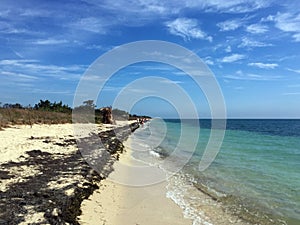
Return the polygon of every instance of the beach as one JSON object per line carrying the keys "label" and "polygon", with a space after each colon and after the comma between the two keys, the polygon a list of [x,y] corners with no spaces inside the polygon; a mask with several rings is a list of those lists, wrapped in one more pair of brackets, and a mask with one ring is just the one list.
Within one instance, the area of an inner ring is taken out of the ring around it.
{"label": "beach", "polygon": [[[270,208],[261,205],[253,192],[251,182],[246,186],[242,186],[234,192],[223,187],[233,188],[238,187],[238,183],[230,184],[232,177],[224,169],[225,159],[235,160],[234,156],[224,158],[222,151],[218,163],[213,165],[211,169],[201,174],[197,169],[198,155],[179,172],[170,176],[167,171],[163,169],[163,160],[169,151],[161,142],[159,149],[153,148],[161,134],[152,127],[154,137],[149,138],[148,128],[151,122],[153,127],[154,121],[150,121],[132,133],[137,126],[128,126],[127,122],[121,122],[116,125],[81,125],[82,130],[77,130],[79,137],[74,134],[74,124],[38,125],[15,125],[0,131],[0,209],[0,224],[69,224],[144,225],[187,225],[212,224],[219,225],[236,224],[240,225],[261,224],[286,224],[275,214],[271,214]],[[290,136],[286,137],[282,136],[281,142],[297,145],[299,139]],[[232,149],[231,145],[235,143],[235,139],[230,139],[230,143],[225,140],[224,146]],[[262,136],[261,143],[265,140],[274,142],[273,136]],[[234,138],[244,135],[244,131],[230,133]],[[94,142],[94,138],[100,138],[105,149]],[[250,173],[247,178],[240,178],[239,183],[249,181]],[[173,121],[167,125],[172,127],[171,131],[176,128]],[[257,146],[247,142],[244,148]],[[243,188],[249,193],[249,197],[242,194]],[[297,220],[290,220],[287,224],[297,224]],[[88,147],[89,151],[85,151],[81,146]],[[174,132],[167,139],[174,138]],[[103,155],[89,155],[99,152]],[[176,161],[169,161],[171,167]],[[208,137],[204,131],[202,138]],[[259,134],[253,134],[256,140]],[[190,130],[195,129],[188,124]],[[201,138],[198,143],[203,144]],[[94,160],[90,161],[89,156]]]}
{"label": "beach", "polygon": [[[100,182],[100,188],[93,193],[88,199],[83,201],[81,208],[83,212],[79,220],[81,224],[104,224],[109,225],[124,224],[133,225],[137,224],[144,225],[192,225],[192,220],[185,218],[183,214],[182,209],[169,198],[166,197],[167,187],[166,181],[150,185],[140,186],[136,186],[130,185],[140,178],[134,169],[132,171],[129,167],[135,167],[142,166],[144,164],[131,157],[130,139],[124,143],[126,152],[120,156],[120,160],[114,163],[114,171],[110,174],[108,178]],[[126,165],[130,166],[126,169]],[[123,184],[119,184],[121,180]]]}
{"label": "beach", "polygon": [[[42,125],[15,125],[0,131],[0,174],[1,178],[0,191],[1,198],[0,206],[2,210],[0,214],[0,224],[27,224],[32,223],[53,224],[57,223],[66,224],[103,224],[124,224],[192,224],[192,220],[184,219],[182,211],[172,200],[166,197],[166,182],[144,187],[131,187],[118,184],[95,172],[85,161],[78,150],[72,124]],[[130,149],[126,146],[124,155],[118,153],[118,157],[114,157],[113,163],[106,161],[106,166],[114,165],[110,170],[119,171],[121,163],[132,166],[137,163],[130,156]],[[112,128],[125,126],[123,122],[117,126],[109,125],[100,125],[92,132],[109,132]],[[109,176],[114,176],[115,171]],[[120,157],[119,162],[115,159]]]}
{"label": "beach", "polygon": [[[99,183],[99,189],[94,192],[89,198],[83,201],[81,205],[82,215],[79,216],[79,223],[85,225],[91,224],[94,225],[98,224],[113,225],[123,224],[130,225],[202,225],[210,225],[214,224],[219,225],[226,225],[230,224],[243,225],[249,225],[252,224],[242,220],[238,217],[225,210],[220,202],[207,194],[198,190],[186,198],[197,199],[196,209],[192,207],[185,205],[186,200],[178,201],[178,196],[171,190],[176,186],[180,187],[183,183],[173,183],[177,176],[168,177],[166,172],[160,168],[155,166],[151,167],[146,163],[133,157],[136,152],[135,132],[123,143],[125,147],[125,152],[121,155],[119,160],[114,163],[113,170],[109,175],[107,179],[103,180]],[[149,169],[139,171],[139,168],[147,168]],[[178,194],[183,196],[183,192]]]}
{"label": "beach", "polygon": [[[57,124],[55,125],[35,124],[33,125],[15,125],[0,131],[0,175],[1,179],[0,188],[0,224],[30,224],[34,223],[49,224],[79,224],[77,217],[81,212],[80,207],[82,200],[89,197],[98,187],[99,181],[105,178],[90,167],[83,157],[78,149],[77,142],[74,136],[73,124]],[[131,132],[128,127],[121,123],[118,125],[98,125],[94,126],[95,130],[90,130],[91,134],[97,134],[101,139],[103,144],[107,146],[108,158],[102,159],[107,171],[111,170],[111,165],[116,161],[123,149],[121,142],[117,141],[112,129],[117,127],[125,140]],[[82,139],[80,141],[89,142],[89,136],[86,140]]]}

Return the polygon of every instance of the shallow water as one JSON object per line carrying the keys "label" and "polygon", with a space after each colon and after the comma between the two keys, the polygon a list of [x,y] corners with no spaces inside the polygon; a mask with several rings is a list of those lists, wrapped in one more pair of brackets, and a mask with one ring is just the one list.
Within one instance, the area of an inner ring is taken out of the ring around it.
{"label": "shallow water", "polygon": [[[300,181],[299,177],[300,165],[300,120],[228,120],[226,134],[219,154],[207,170],[200,172],[198,166],[210,135],[210,120],[200,120],[200,131],[198,137],[199,126],[196,125],[199,121],[187,120],[183,121],[177,120],[153,120],[136,132],[132,139],[137,149],[133,152],[133,156],[148,163],[155,164],[170,172],[182,168],[175,176],[169,178],[168,193],[177,203],[186,204],[186,215],[194,218],[196,224],[199,219],[199,224],[204,224],[200,209],[197,209],[197,192],[204,192],[223,203],[225,209],[251,223],[255,224],[300,224]],[[197,145],[193,146],[196,137]],[[180,150],[174,151],[179,146]]]}

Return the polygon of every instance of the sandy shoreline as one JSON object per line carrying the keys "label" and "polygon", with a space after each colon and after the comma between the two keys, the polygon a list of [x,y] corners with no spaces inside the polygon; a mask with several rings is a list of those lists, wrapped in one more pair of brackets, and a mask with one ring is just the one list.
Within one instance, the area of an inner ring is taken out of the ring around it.
{"label": "sandy shoreline", "polygon": [[[86,225],[90,224],[95,225],[101,224],[110,225],[116,225],[120,224],[129,225],[188,225],[196,224],[213,225],[249,225],[251,224],[232,214],[223,208],[222,204],[207,194],[198,190],[188,197],[198,198],[197,205],[190,207],[174,199],[174,195],[169,195],[173,184],[165,180],[166,176],[165,172],[157,167],[151,167],[151,173],[146,173],[150,171],[144,170],[140,171],[134,169],[149,166],[140,161],[135,160],[131,155],[134,150],[134,144],[130,137],[124,143],[125,149],[125,153],[121,154],[119,161],[116,161],[113,166],[114,171],[110,173],[107,179],[101,181],[99,185],[99,190],[97,190],[87,199],[82,202],[81,206],[82,214],[78,217],[80,224]],[[149,175],[154,174],[161,182],[154,182]],[[188,185],[186,190],[192,187]],[[142,183],[147,185],[140,185]]]}
{"label": "sandy shoreline", "polygon": [[[31,224],[35,223],[44,224],[79,224],[76,217],[81,214],[80,207],[81,201],[91,195],[98,187],[97,183],[104,178],[98,174],[86,163],[78,149],[76,141],[73,135],[73,124],[59,124],[57,125],[50,125],[16,126],[0,131],[0,186],[0,224]],[[108,158],[103,159],[103,164],[109,169],[121,152],[123,148],[121,142],[117,140],[111,129],[118,126],[106,126],[102,125],[95,128],[94,135],[99,135],[104,145],[107,146]],[[119,128],[124,138],[128,137],[130,130],[127,126]],[[89,139],[86,140],[88,144]]]}
{"label": "sandy shoreline", "polygon": [[[0,211],[0,224],[27,224],[31,223],[52,224],[129,224],[141,224],[145,225],[155,224],[159,225],[168,224],[192,224],[190,220],[184,219],[182,211],[171,199],[166,198],[166,183],[144,187],[133,187],[117,184],[108,179],[104,179],[92,170],[82,157],[77,147],[72,123],[53,125],[13,126],[0,132],[0,175],[1,179],[0,188],[0,208],[5,210]],[[130,157],[130,148],[125,153],[120,155],[120,161],[114,161],[113,169],[119,172],[123,164],[132,165],[137,164]],[[98,126],[99,132],[108,131],[116,126]],[[118,172],[112,172],[111,177],[115,176]],[[81,205],[82,215],[78,217]],[[119,122],[119,127],[125,125]]]}
{"label": "sandy shoreline", "polygon": [[[192,225],[193,221],[184,217],[183,210],[171,199],[166,197],[167,189],[166,181],[155,184],[149,183],[145,186],[136,187],[136,181],[149,181],[149,177],[131,170],[130,168],[144,166],[142,162],[134,160],[131,156],[131,144],[130,139],[126,140],[131,131],[125,123],[119,124],[123,144],[115,138],[113,129],[117,126],[98,126],[92,131],[94,135],[100,137],[104,145],[109,148],[105,151],[108,157],[99,159],[108,172],[96,173],[84,159],[75,139],[72,124],[16,126],[0,131],[0,224],[97,224],[116,225],[120,224],[129,225]],[[199,206],[210,222],[209,224],[247,224],[227,213],[208,196],[199,191],[201,201]],[[164,179],[165,174],[162,170],[156,169],[154,174]],[[86,143],[91,142],[87,138]]]}
{"label": "sandy shoreline", "polygon": [[134,182],[137,174],[133,171],[125,167],[126,165],[133,166],[141,166],[141,162],[136,161],[130,156],[131,152],[129,147],[130,145],[130,139],[124,143],[126,152],[121,155],[119,161],[115,162],[114,166],[114,171],[110,174],[108,178],[100,182],[100,188],[93,193],[87,200],[84,200],[81,206],[82,214],[79,218],[79,222],[82,224],[90,224],[94,225],[98,224],[113,225],[121,224],[132,225],[187,225],[191,225],[192,221],[183,217],[182,209],[178,206],[170,199],[166,197],[166,182],[161,182],[157,184],[138,187],[118,183],[118,181],[129,184]]}

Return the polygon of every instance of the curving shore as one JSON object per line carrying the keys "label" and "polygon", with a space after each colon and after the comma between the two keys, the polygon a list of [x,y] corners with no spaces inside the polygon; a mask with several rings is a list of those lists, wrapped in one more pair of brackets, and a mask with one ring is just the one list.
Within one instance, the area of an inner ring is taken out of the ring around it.
{"label": "curving shore", "polygon": [[[58,125],[48,125],[16,126],[0,131],[0,206],[1,210],[0,215],[0,224],[79,224],[77,217],[81,214],[80,206],[82,201],[90,196],[95,190],[99,188],[99,182],[105,178],[97,173],[86,163],[77,147],[76,141],[73,135],[73,124],[60,124]],[[130,135],[131,131],[137,128],[137,124],[133,124],[130,130],[127,125],[117,128],[120,135],[117,140],[113,130],[117,126],[105,125],[99,126],[94,132],[98,134],[103,144],[107,146],[107,150],[111,157],[103,159],[107,170],[113,170],[112,165],[123,151],[124,147],[119,138],[121,136],[123,141]]]}
{"label": "curving shore", "polygon": [[[128,225],[192,225],[193,221],[184,217],[182,209],[169,198],[166,197],[167,189],[166,190],[167,183],[166,181],[138,186],[133,185],[135,182],[143,180],[147,182],[149,178],[133,169],[134,168],[148,166],[139,161],[138,161],[131,157],[131,143],[130,138],[124,142],[125,152],[120,156],[120,160],[113,164],[114,171],[109,174],[108,178],[100,182],[100,188],[93,193],[89,198],[83,201],[81,209],[82,209],[82,214],[79,218],[80,224],[87,225],[97,225],[101,224],[110,225],[117,225],[121,224]],[[164,177],[166,175],[161,169],[157,169],[156,174],[158,176]]]}

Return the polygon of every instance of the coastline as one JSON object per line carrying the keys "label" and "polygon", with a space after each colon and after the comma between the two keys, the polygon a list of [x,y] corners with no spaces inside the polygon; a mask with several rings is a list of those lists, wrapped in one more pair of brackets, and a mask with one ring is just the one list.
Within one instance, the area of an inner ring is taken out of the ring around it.
{"label": "coastline", "polygon": [[[114,225],[118,224],[135,225],[169,225],[207,224],[225,225],[229,224],[248,225],[253,224],[250,220],[234,215],[235,210],[224,208],[221,202],[217,200],[200,188],[196,191],[190,184],[184,184],[174,176],[164,182],[138,187],[129,185],[140,179],[148,180],[149,178],[137,173],[132,174],[130,170],[124,170],[124,165],[131,167],[144,166],[143,162],[133,159],[132,154],[135,150],[129,134],[133,131],[128,128],[128,123],[116,123],[119,125],[99,125],[93,132],[101,137],[104,143],[108,148],[110,159],[102,159],[108,171],[97,174],[84,159],[77,146],[73,133],[73,124],[41,125],[25,126],[16,126],[0,131],[0,208],[5,210],[0,211],[0,224],[99,224]],[[173,186],[186,191],[184,196],[197,199],[194,205],[188,205],[182,197],[182,191],[177,193]],[[116,141],[114,128],[121,130],[121,141]],[[158,169],[160,176],[165,176],[163,169]]]}
{"label": "coastline", "polygon": [[[123,143],[125,147],[125,152],[120,157],[119,161],[116,161],[113,166],[114,170],[108,177],[107,179],[101,181],[99,185],[99,190],[97,190],[87,199],[83,201],[81,207],[82,213],[79,217],[79,223],[84,225],[87,224],[95,225],[102,224],[109,225],[124,224],[133,225],[137,224],[144,225],[191,225],[193,221],[184,217],[182,210],[177,204],[167,197],[166,181],[155,184],[144,186],[134,186],[128,184],[134,183],[135,178],[139,175],[129,169],[126,170],[124,166],[136,167],[143,166],[141,162],[131,157],[130,138]],[[122,182],[123,184],[117,183]],[[123,183],[128,183],[127,185]]]}
{"label": "coastline", "polygon": [[[98,189],[98,182],[105,178],[94,171],[86,162],[79,151],[74,136],[73,124],[40,125],[34,124],[33,126],[19,125],[6,128],[0,132],[0,182],[0,208],[3,209],[0,213],[0,224],[30,224],[34,223],[51,224],[79,224],[76,217],[81,214],[80,206],[81,202],[92,194],[94,190]],[[116,161],[123,149],[123,145],[115,141],[115,135],[112,129],[117,127],[125,140],[131,132],[128,125],[122,123],[117,126],[107,125],[102,124],[95,129],[95,134],[99,135],[103,143],[108,146],[108,150],[111,156],[103,163],[109,168],[112,162]]]}
{"label": "coastline", "polygon": [[[120,159],[114,163],[113,170],[109,175],[107,179],[101,181],[99,185],[100,188],[93,193],[88,199],[84,200],[81,206],[82,213],[79,217],[79,223],[85,225],[90,224],[94,225],[99,224],[114,225],[118,224],[135,225],[137,224],[142,225],[169,225],[173,224],[192,225],[198,225],[202,224],[209,225],[226,225],[230,224],[241,225],[249,225],[253,223],[244,220],[230,211],[226,210],[218,200],[203,191],[196,188],[192,185],[187,183],[182,183],[182,180],[177,175],[173,176],[157,184],[152,184],[151,180],[148,185],[139,186],[137,180],[139,180],[143,183],[148,181],[149,177],[129,168],[150,166],[142,161],[137,160],[132,156],[136,148],[136,143],[132,141],[134,134],[123,143],[125,147],[125,152],[120,155]],[[159,171],[155,171],[156,175],[166,178],[166,171],[157,167]],[[190,198],[198,199],[194,204],[189,204]],[[182,190],[178,193],[178,187]]]}

